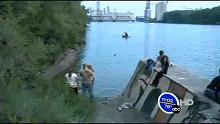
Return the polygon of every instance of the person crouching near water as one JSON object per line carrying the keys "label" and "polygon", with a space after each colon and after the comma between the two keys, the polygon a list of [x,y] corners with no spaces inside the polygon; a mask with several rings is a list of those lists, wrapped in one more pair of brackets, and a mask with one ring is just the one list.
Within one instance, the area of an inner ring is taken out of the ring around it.
{"label": "person crouching near water", "polygon": [[90,98],[90,100],[93,100],[94,94],[93,96],[93,91],[94,79],[95,79],[93,71],[95,70],[91,69],[93,70],[88,69],[92,67],[89,66],[89,68],[87,64],[83,64],[83,69],[80,73],[80,75],[82,78],[82,95],[85,95],[86,96],[87,91],[88,91]]}
{"label": "person crouching near water", "polygon": [[79,79],[76,73],[73,73],[73,70],[70,68],[69,67],[68,73],[65,74],[65,79],[66,77],[67,83],[68,83],[71,90],[72,91],[73,90],[75,94],[78,94],[78,81]]}

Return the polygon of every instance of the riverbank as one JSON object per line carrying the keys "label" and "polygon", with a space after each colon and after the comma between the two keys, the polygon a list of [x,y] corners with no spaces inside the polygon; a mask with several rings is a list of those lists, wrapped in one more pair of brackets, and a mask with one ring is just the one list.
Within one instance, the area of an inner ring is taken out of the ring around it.
{"label": "riverbank", "polygon": [[94,117],[86,121],[86,123],[138,123],[136,122],[143,123],[151,123],[154,121],[148,117],[150,116],[148,116],[142,112],[138,111],[134,108],[122,109],[120,112],[117,108],[122,104],[127,101],[127,102],[129,101],[120,96],[116,97],[103,99],[100,99],[96,101],[97,106],[98,106],[95,112],[94,113]]}
{"label": "riverbank", "polygon": [[[118,97],[107,98],[103,98],[97,97],[95,102],[96,106],[98,106],[94,111],[94,113],[88,117],[90,119],[86,120],[85,120],[81,122],[96,123],[129,123],[133,122],[133,123],[137,122],[144,123],[152,122],[152,120],[150,119],[146,119],[149,117],[144,118],[140,115],[144,114],[141,112],[139,112],[133,108],[131,109],[123,109],[122,111],[118,111],[117,108],[119,105],[124,104],[122,103],[126,101],[123,97],[118,96]],[[68,49],[65,53],[60,55],[56,61],[54,65],[50,66],[46,71],[45,76],[50,76],[48,77],[53,78],[65,72],[68,67],[73,66],[76,61],[78,57],[79,50],[79,46],[77,49]],[[80,95],[81,94],[81,90],[79,90]]]}
{"label": "riverbank", "polygon": [[[154,122],[154,121],[150,116],[145,113],[134,108],[124,109],[121,110],[123,111],[118,111],[117,107],[126,102],[129,102],[130,99],[125,99],[127,98],[119,96],[117,97],[109,98],[103,99],[105,98],[96,98],[95,104],[98,106],[94,111],[92,115],[90,115],[88,120],[85,120],[81,122],[96,123],[130,123],[134,122],[147,123]],[[197,96],[202,97],[205,102],[209,102],[208,98],[204,97],[202,92],[205,87],[208,83],[208,80],[198,78],[198,75],[194,74],[187,70],[179,67],[177,66],[173,66],[173,67],[169,69],[167,76],[171,77],[174,80],[178,82],[189,90],[196,94]],[[77,53],[79,52],[76,48],[76,50],[72,49],[68,49],[67,51],[58,58],[55,64],[56,65],[51,66],[47,72],[55,72],[50,74],[50,75],[54,75],[54,76],[63,72],[77,60]],[[218,105],[214,103],[212,105],[211,103],[212,109],[204,111],[206,115],[209,114],[208,116],[210,117],[214,117],[218,114],[217,111]],[[202,86],[203,87],[197,87],[197,85],[199,81]],[[50,70],[60,70],[58,71],[52,71]]]}

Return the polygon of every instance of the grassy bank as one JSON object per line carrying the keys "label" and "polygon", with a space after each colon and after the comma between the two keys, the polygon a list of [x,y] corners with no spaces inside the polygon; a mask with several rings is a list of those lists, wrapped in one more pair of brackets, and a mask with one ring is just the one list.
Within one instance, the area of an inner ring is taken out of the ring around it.
{"label": "grassy bank", "polygon": [[77,122],[86,118],[95,107],[85,98],[79,97],[79,98],[70,93],[64,79],[59,77],[52,80],[49,80],[41,76],[41,72],[49,66],[53,64],[58,55],[62,53],[69,48],[72,48],[84,41],[87,21],[86,11],[84,7],[80,5],[80,1],[70,2],[61,2],[29,1],[4,1],[0,3],[0,26],[1,24],[0,33],[0,94],[1,98],[0,101],[1,105],[0,114],[0,122]]}

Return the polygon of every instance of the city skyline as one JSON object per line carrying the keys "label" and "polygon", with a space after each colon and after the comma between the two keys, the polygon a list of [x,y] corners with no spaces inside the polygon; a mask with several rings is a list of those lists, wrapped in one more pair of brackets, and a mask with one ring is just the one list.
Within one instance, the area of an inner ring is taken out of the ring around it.
{"label": "city skyline", "polygon": [[[103,8],[107,8],[107,6],[110,6],[110,11],[114,11],[115,8],[117,12],[126,12],[130,11],[130,12],[134,13],[135,16],[144,16],[144,12],[146,5],[146,1],[100,1],[100,9],[103,10]],[[168,1],[167,10],[168,11],[179,10],[194,9],[192,10],[199,9],[212,8],[218,6],[220,6],[220,1]],[[87,8],[97,9],[96,8],[96,1],[83,1],[82,4]],[[151,3],[151,17],[154,18],[155,16],[155,4],[162,1],[150,1]]]}

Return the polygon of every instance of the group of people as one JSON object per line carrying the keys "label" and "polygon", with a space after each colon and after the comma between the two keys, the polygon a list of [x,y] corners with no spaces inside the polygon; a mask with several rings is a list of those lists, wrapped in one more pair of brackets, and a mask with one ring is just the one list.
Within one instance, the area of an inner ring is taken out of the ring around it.
{"label": "group of people", "polygon": [[[164,51],[162,50],[159,51],[159,56],[157,57],[156,64],[154,64],[150,61],[148,62],[151,62],[150,68],[153,69],[154,69],[158,72],[152,84],[151,85],[156,87],[158,85],[159,81],[159,79],[164,75],[162,74],[167,74],[167,73],[169,66],[172,66],[172,64],[170,64],[170,61],[168,56],[164,54]],[[206,92],[207,90],[208,89],[213,91],[214,93],[215,101],[219,103],[220,103],[220,94],[219,96],[220,92],[220,68],[219,70],[219,75],[214,78],[206,88],[208,88],[204,91],[208,94],[210,92]]]}
{"label": "group of people", "polygon": [[78,91],[80,87],[80,79],[81,81],[82,95],[87,95],[87,90],[89,94],[91,101],[94,97],[93,92],[93,87],[95,79],[95,74],[94,70],[91,65],[87,64],[83,64],[83,69],[78,73],[74,73],[72,69],[70,68],[69,67],[68,73],[65,74],[65,79],[66,77],[67,83],[68,83],[71,90],[72,91],[76,94],[78,94]]}
{"label": "group of people", "polygon": [[[74,73],[72,69],[70,68],[69,67],[68,73],[66,73],[65,77],[70,87],[71,91],[72,91],[76,94],[78,94],[78,92],[80,84],[80,79],[81,81],[82,95],[86,95],[88,90],[88,92],[91,100],[92,100],[94,96],[93,93],[93,87],[95,79],[95,74],[94,70],[91,65],[87,64],[83,64],[83,69],[78,73]],[[173,66],[170,63],[169,57],[166,55],[165,55],[163,50],[159,50],[159,55],[156,60],[156,64],[151,64],[154,65],[149,68],[154,69],[157,71],[157,74],[152,84],[151,85],[156,87],[158,85],[159,81],[159,79],[164,75],[162,74],[167,74],[167,73],[169,66]],[[220,68],[219,70],[219,76],[215,77],[207,87],[207,88],[212,90],[215,91],[215,96],[217,101],[217,94],[220,94]]]}

